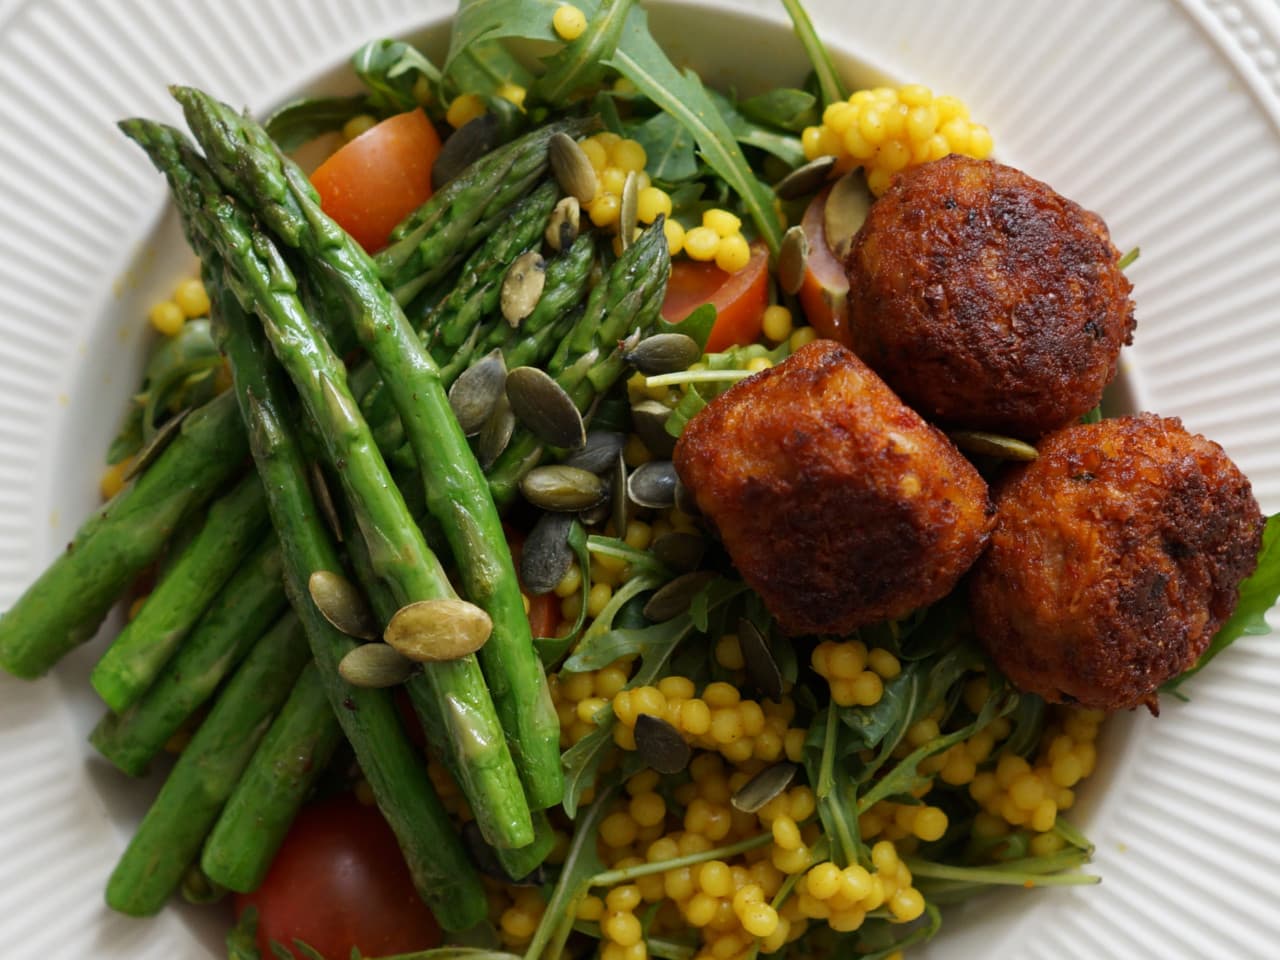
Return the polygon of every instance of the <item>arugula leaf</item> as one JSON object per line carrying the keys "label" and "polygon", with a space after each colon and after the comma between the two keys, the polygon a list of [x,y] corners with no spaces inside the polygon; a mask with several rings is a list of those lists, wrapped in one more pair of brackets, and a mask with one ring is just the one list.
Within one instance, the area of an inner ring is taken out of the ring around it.
{"label": "arugula leaf", "polygon": [[699,169],[692,136],[671,113],[661,112],[634,126],[628,131],[628,135],[644,147],[647,159],[646,168],[654,180],[672,183],[690,179],[697,175]]}
{"label": "arugula leaf", "polygon": [[[553,27],[553,16],[561,0],[461,0],[453,21],[449,46],[444,65],[444,74],[449,74],[460,56],[475,45],[512,37],[553,42],[561,42]],[[574,3],[591,19],[598,8],[598,4],[589,0]]]}
{"label": "arugula leaf", "polygon": [[458,89],[485,97],[492,96],[507,82],[528,88],[533,83],[533,75],[498,40],[472,43],[451,62],[445,72],[445,78]]}
{"label": "arugula leaf", "polygon": [[306,97],[293,100],[280,108],[263,122],[267,132],[284,153],[291,152],[322,135],[338,131],[352,118],[371,112],[370,100],[365,94],[345,97]]}
{"label": "arugula leaf", "polygon": [[696,75],[680,73],[648,31],[647,18],[642,9],[635,8],[613,57],[608,62],[659,107],[675,116],[692,134],[705,161],[739,196],[772,254],[777,255],[782,233],[771,190],[757,178],[746,161],[733,135]]}
{"label": "arugula leaf", "polygon": [[397,113],[413,109],[419,105],[413,90],[420,77],[425,77],[433,92],[438,93],[442,78],[439,70],[427,57],[410,44],[393,39],[380,39],[367,42],[354,53],[350,62],[353,70],[369,90],[368,103],[371,108],[386,113]]}
{"label": "arugula leaf", "polygon": [[574,92],[599,80],[604,71],[603,62],[613,55],[634,0],[601,0],[599,12],[589,18],[587,29],[559,52],[545,61],[547,72],[534,83],[531,93],[548,103],[560,105],[566,102]]}
{"label": "arugula leaf", "polygon": [[715,90],[707,90],[709,96],[738,142],[767,152],[778,158],[791,167],[798,167],[807,161],[799,138],[792,135],[779,133],[747,119],[729,98]]}
{"label": "arugula leaf", "polygon": [[792,20],[794,31],[806,51],[818,80],[824,106],[847,99],[849,93],[834,65],[829,52],[818,36],[812,23],[799,0],[782,0],[783,5]]}
{"label": "arugula leaf", "polygon": [[817,98],[808,91],[791,88],[777,88],[739,102],[736,106],[743,116],[758,123],[795,133],[801,133],[806,127],[816,125],[821,121],[821,114],[817,107]]}
{"label": "arugula leaf", "polygon": [[1045,726],[1046,705],[1044,700],[1036,694],[1020,694],[1018,703],[1011,716],[1012,732],[1005,742],[1003,749],[1012,753],[1026,757],[1034,751],[1038,744]]}
{"label": "arugula leaf", "polygon": [[662,333],[679,332],[689,336],[697,342],[700,348],[704,348],[717,318],[717,312],[714,306],[708,302],[699,306],[683,320],[675,323],[659,318],[656,325],[657,331]]}
{"label": "arugula leaf", "polygon": [[[585,672],[599,669],[622,657],[650,653],[666,640],[668,632],[661,629],[666,624],[657,624],[640,629],[628,628],[609,629],[612,615],[640,593],[656,588],[663,582],[661,578],[649,576],[635,576],[614,593],[602,615],[588,628],[574,653],[565,663],[562,669],[569,672]],[[597,622],[601,624],[600,629],[596,629]]]}
{"label": "arugula leaf", "polygon": [[1241,584],[1239,600],[1233,614],[1217,632],[1204,653],[1193,667],[1163,685],[1160,691],[1177,694],[1181,685],[1201,670],[1225,649],[1242,636],[1258,636],[1272,632],[1265,616],[1280,596],[1280,514],[1274,514],[1266,519],[1256,570]]}
{"label": "arugula leaf", "polygon": [[227,960],[262,960],[256,945],[256,937],[258,921],[258,909],[250,904],[245,910],[234,927],[228,932],[225,942],[227,953]]}

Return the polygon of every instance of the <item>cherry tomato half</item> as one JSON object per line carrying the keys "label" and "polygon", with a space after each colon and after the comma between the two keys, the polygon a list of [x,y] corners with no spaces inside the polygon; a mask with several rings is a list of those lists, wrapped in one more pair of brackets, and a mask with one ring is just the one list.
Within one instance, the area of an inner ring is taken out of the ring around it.
{"label": "cherry tomato half", "polygon": [[394,116],[380,122],[339,149],[314,171],[310,179],[320,195],[322,209],[371,253],[385,246],[394,227],[432,196],[431,169],[441,149],[440,136],[421,109]]}
{"label": "cherry tomato half", "polygon": [[725,272],[712,263],[681,259],[673,262],[661,315],[669,322],[678,323],[704,303],[710,303],[717,309],[717,318],[706,346],[706,352],[720,352],[731,346],[752,343],[760,336],[763,315],[768,303],[768,252],[764,244],[752,244],[752,256],[744,268],[732,274]]}
{"label": "cherry tomato half", "polygon": [[847,304],[848,280],[843,266],[831,251],[826,239],[824,221],[825,203],[831,187],[827,187],[817,194],[806,209],[801,223],[810,249],[804,279],[798,297],[809,323],[822,337],[838,341],[847,346],[851,344],[848,326],[848,308]]}
{"label": "cherry tomato half", "polygon": [[250,906],[258,908],[258,944],[264,958],[272,956],[269,945],[272,940],[292,949],[297,938],[327,957],[346,958],[355,946],[365,956],[383,956],[433,948],[441,942],[440,927],[416,892],[394,834],[376,808],[363,805],[349,794],[305,806],[299,813],[258,892],[236,896],[237,917]]}

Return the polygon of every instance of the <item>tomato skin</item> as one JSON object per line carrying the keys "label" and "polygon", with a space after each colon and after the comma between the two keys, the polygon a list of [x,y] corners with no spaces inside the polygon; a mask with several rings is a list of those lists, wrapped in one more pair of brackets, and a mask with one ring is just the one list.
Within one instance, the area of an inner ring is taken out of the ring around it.
{"label": "tomato skin", "polygon": [[271,940],[292,948],[297,938],[327,957],[346,958],[355,946],[366,956],[383,956],[433,948],[441,942],[440,928],[415,889],[394,835],[375,807],[365,806],[348,793],[303,807],[274,860],[260,889],[252,894],[235,896],[235,905],[238,918],[251,905],[258,910],[257,943],[264,957],[271,957]]}
{"label": "tomato skin", "polygon": [[750,344],[759,338],[765,309],[768,305],[768,250],[762,243],[752,244],[752,257],[742,270],[729,274],[711,263],[681,259],[673,262],[661,314],[669,322],[678,323],[704,303],[711,303],[717,309],[717,318],[705,348],[706,352],[720,352],[731,346]]}
{"label": "tomato skin", "polygon": [[424,112],[419,109],[394,116],[382,121],[341,147],[313,172],[310,180],[320,196],[322,209],[372,254],[385,246],[394,227],[432,196],[431,169],[441,149],[440,137]]}
{"label": "tomato skin", "polygon": [[806,209],[801,223],[810,248],[803,283],[798,296],[808,322],[822,337],[835,340],[846,346],[851,346],[847,305],[848,280],[843,266],[831,251],[826,238],[824,222],[825,203],[830,190],[829,186],[817,194]]}

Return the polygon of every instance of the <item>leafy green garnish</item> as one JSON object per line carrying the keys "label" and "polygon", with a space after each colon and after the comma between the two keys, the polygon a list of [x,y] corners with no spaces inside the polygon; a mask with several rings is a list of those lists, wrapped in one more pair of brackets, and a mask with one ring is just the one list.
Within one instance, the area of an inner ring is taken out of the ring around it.
{"label": "leafy green garnish", "polygon": [[708,90],[707,94],[716,106],[729,129],[739,143],[759,149],[776,157],[792,168],[806,163],[806,158],[799,138],[793,135],[772,130],[745,117],[728,97],[714,90]]}
{"label": "leafy green garnish", "polygon": [[649,32],[644,11],[636,7],[629,18],[617,50],[609,63],[658,106],[675,117],[691,132],[705,161],[738,195],[772,254],[778,252],[782,233],[771,190],[757,178],[746,161],[734,136],[696,74],[679,72]]}
{"label": "leafy green garnish", "polygon": [[1241,636],[1254,636],[1267,634],[1272,630],[1266,621],[1266,615],[1280,597],[1280,514],[1274,514],[1266,519],[1256,570],[1241,584],[1238,603],[1232,615],[1214,636],[1209,646],[1195,665],[1162,686],[1160,691],[1180,695],[1180,687]]}
{"label": "leafy green garnish", "polygon": [[278,109],[264,121],[264,127],[283,152],[291,152],[322,135],[339,131],[351,119],[371,112],[370,100],[364,94],[344,97],[306,97],[293,100]]}
{"label": "leafy green garnish", "polygon": [[791,88],[777,88],[739,102],[736,107],[744,117],[757,123],[795,133],[801,133],[806,127],[816,125],[821,121],[821,114],[817,107],[817,98],[808,91]]}
{"label": "leafy green garnish", "polygon": [[433,93],[438,96],[442,78],[439,69],[423,54],[410,44],[398,40],[378,39],[367,43],[357,50],[350,60],[353,70],[368,89],[368,106],[378,112],[390,114],[411,110],[419,105],[414,89],[421,77],[425,79]]}
{"label": "leafy green garnish", "polygon": [[536,82],[531,92],[539,99],[557,105],[566,103],[574,92],[599,80],[604,71],[603,63],[614,54],[634,0],[601,0],[599,11],[589,19],[587,29],[556,54],[545,61],[546,71]]}
{"label": "leafy green garnish", "polygon": [[655,114],[630,128],[628,135],[644,147],[647,159],[646,167],[654,180],[669,183],[674,183],[694,178],[699,170],[692,134],[672,115],[664,112]]}
{"label": "leafy green garnish", "polygon": [[817,77],[824,106],[847,99],[849,95],[848,91],[834,65],[829,52],[818,36],[811,21],[799,0],[782,0],[783,5],[792,21],[795,33],[805,50]]}

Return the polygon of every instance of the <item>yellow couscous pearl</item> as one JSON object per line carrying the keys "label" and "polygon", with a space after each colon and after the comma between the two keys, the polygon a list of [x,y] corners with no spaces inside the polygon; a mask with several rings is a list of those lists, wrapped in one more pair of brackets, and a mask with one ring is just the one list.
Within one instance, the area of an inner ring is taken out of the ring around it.
{"label": "yellow couscous pearl", "polygon": [[746,267],[751,257],[750,248],[745,238],[739,233],[734,233],[720,238],[715,254],[715,262],[718,267],[728,273],[734,273]]}
{"label": "yellow couscous pearl", "polygon": [[678,221],[669,217],[663,222],[663,228],[668,244],[668,250],[671,257],[679,254],[684,248],[687,236],[685,229]]}
{"label": "yellow couscous pearl", "polygon": [[868,651],[867,658],[868,667],[883,679],[890,680],[898,676],[901,672],[901,665],[897,657],[889,651],[882,648],[875,648]]}
{"label": "yellow couscous pearl", "polygon": [[627,911],[620,911],[607,915],[601,926],[602,931],[610,940],[624,947],[639,943],[642,937],[642,928],[639,920],[634,913]]}
{"label": "yellow couscous pearl", "polygon": [[738,915],[744,930],[754,937],[766,937],[771,935],[778,926],[779,920],[777,912],[769,904],[762,903],[748,903]]}
{"label": "yellow couscous pearl", "polygon": [[487,112],[484,102],[478,95],[468,93],[456,97],[450,104],[446,113],[446,121],[456,130]]}
{"label": "yellow couscous pearl", "polygon": [[740,234],[742,222],[740,218],[728,211],[718,208],[711,208],[704,212],[702,218],[702,225],[714,231],[719,237],[724,238]]}
{"label": "yellow couscous pearl", "polygon": [[762,331],[768,339],[776,343],[785,340],[793,334],[793,319],[790,310],[782,305],[775,304],[767,307],[764,312],[762,322]]}
{"label": "yellow couscous pearl", "polygon": [[670,217],[672,210],[672,202],[669,194],[657,187],[650,186],[639,191],[637,195],[637,216],[640,221],[646,223],[652,223],[660,215]]}
{"label": "yellow couscous pearl", "polygon": [[598,896],[590,895],[583,898],[578,904],[575,913],[578,919],[592,922],[600,920],[604,914],[604,903]]}
{"label": "yellow couscous pearl", "polygon": [[587,20],[582,10],[571,4],[561,4],[555,10],[552,20],[553,29],[562,40],[570,42],[578,38],[586,30]]}
{"label": "yellow couscous pearl", "polygon": [[818,333],[813,327],[807,326],[802,326],[794,331],[788,339],[788,345],[791,352],[795,352],[818,338]]}
{"label": "yellow couscous pearl", "polygon": [[354,140],[377,124],[377,118],[368,114],[362,114],[353,117],[344,124],[341,130],[341,135],[344,141]]}
{"label": "yellow couscous pearl", "polygon": [[909,922],[916,919],[923,914],[925,905],[922,895],[913,888],[908,887],[896,891],[889,900],[889,910],[899,922]]}
{"label": "yellow couscous pearl", "polygon": [[620,202],[616,193],[600,192],[588,205],[588,213],[593,224],[598,227],[605,227],[617,222],[620,208]]}
{"label": "yellow couscous pearl", "polygon": [[186,320],[184,312],[178,304],[170,300],[157,302],[151,309],[148,316],[153,327],[159,332],[167,336],[173,336],[180,332]]}
{"label": "yellow couscous pearl", "polygon": [[718,639],[715,646],[715,658],[720,665],[729,670],[740,670],[744,668],[745,664],[738,637],[732,634],[725,634]]}
{"label": "yellow couscous pearl", "polygon": [[642,899],[638,886],[631,884],[625,884],[613,888],[608,893],[605,900],[605,905],[610,912],[625,912],[634,911],[640,904]]}
{"label": "yellow couscous pearl", "polygon": [[118,463],[108,466],[103,472],[100,478],[100,492],[103,500],[110,500],[125,488],[127,482],[124,478],[132,463],[132,458],[126,458]]}
{"label": "yellow couscous pearl", "polygon": [[643,171],[647,162],[647,156],[643,146],[639,142],[629,139],[621,139],[610,147],[608,153],[610,162],[624,172],[639,172]]}
{"label": "yellow couscous pearl", "polygon": [[174,292],[173,299],[188,320],[208,315],[211,305],[208,295],[202,282],[197,279],[190,279],[180,284]]}
{"label": "yellow couscous pearl", "polygon": [[512,82],[508,81],[502,83],[495,91],[496,96],[506,100],[523,110],[526,97],[528,92],[526,88]]}
{"label": "yellow couscous pearl", "polygon": [[940,839],[945,833],[948,826],[948,819],[946,813],[941,808],[927,806],[918,809],[911,828],[914,835],[921,840],[928,841],[934,841]]}
{"label": "yellow couscous pearl", "polygon": [[709,261],[714,259],[720,243],[720,236],[712,229],[705,226],[697,226],[685,232],[683,247],[690,258],[701,261]]}
{"label": "yellow couscous pearl", "polygon": [[603,169],[607,162],[607,148],[595,136],[580,141],[579,145],[588,158],[597,173]]}
{"label": "yellow couscous pearl", "polygon": [[601,189],[611,194],[620,196],[626,180],[626,171],[613,164],[607,164],[599,173],[599,181]]}
{"label": "yellow couscous pearl", "polygon": [[597,617],[602,613],[612,597],[612,587],[606,583],[594,583],[588,595],[587,606],[588,615],[593,618]]}

